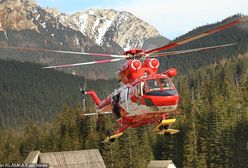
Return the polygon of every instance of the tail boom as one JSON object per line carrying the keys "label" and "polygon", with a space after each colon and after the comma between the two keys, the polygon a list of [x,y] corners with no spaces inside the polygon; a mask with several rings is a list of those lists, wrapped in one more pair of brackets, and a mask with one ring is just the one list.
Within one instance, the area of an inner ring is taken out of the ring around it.
{"label": "tail boom", "polygon": [[101,101],[95,92],[96,91],[88,91],[86,92],[85,93],[85,94],[90,95],[94,101],[97,106],[99,106],[101,102]]}
{"label": "tail boom", "polygon": [[99,111],[110,111],[112,109],[111,106],[111,96],[106,97],[104,100],[100,100],[96,93],[94,93],[96,92],[92,90],[90,91],[85,92],[85,94],[90,95],[95,103],[96,105],[97,107],[98,105]]}

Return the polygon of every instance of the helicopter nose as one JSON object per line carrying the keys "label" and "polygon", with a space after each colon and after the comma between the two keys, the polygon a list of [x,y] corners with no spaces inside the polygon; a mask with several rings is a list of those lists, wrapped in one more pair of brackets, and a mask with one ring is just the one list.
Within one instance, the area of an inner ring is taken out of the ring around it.
{"label": "helicopter nose", "polygon": [[170,89],[172,90],[158,90],[147,92],[144,96],[144,101],[147,106],[165,106],[174,105],[178,104],[179,100],[179,97],[177,92],[178,91]]}

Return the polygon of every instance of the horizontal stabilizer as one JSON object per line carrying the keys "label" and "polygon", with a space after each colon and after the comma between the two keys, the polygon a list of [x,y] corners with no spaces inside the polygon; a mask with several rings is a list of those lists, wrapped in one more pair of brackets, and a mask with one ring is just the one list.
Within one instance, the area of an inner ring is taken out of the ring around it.
{"label": "horizontal stabilizer", "polygon": [[101,115],[112,114],[112,112],[98,112],[94,113],[87,113],[83,115],[85,116],[90,116]]}

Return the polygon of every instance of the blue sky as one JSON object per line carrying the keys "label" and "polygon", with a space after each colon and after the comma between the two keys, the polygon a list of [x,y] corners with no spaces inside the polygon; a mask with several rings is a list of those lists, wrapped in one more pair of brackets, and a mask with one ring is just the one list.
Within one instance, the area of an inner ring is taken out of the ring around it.
{"label": "blue sky", "polygon": [[237,13],[242,13],[248,15],[248,0],[36,0],[39,6],[46,7],[57,8],[59,11],[70,14],[79,11],[83,11],[92,8],[110,8],[115,9],[121,11],[127,11],[132,13],[136,16],[147,22],[157,28],[160,33],[164,36],[168,38],[172,39],[202,25],[219,21]]}

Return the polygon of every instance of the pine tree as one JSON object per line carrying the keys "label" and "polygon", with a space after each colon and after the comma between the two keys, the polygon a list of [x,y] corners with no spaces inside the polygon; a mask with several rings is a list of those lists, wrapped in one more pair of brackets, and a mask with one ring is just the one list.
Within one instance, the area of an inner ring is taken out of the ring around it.
{"label": "pine tree", "polygon": [[1,137],[0,146],[0,163],[14,163],[22,161],[22,158],[23,160],[20,150],[19,152],[19,147],[22,141],[22,139],[17,136],[17,132],[13,130],[9,130],[9,131],[0,132],[0,139]]}
{"label": "pine tree", "polygon": [[33,121],[29,121],[26,126],[24,132],[24,137],[23,141],[20,146],[21,155],[25,158],[31,151],[40,150],[41,145],[42,147],[41,136],[41,132],[42,132],[40,127],[34,122]]}
{"label": "pine tree", "polygon": [[197,136],[196,119],[196,106],[194,102],[193,101],[191,112],[186,115],[185,128],[184,147],[184,152],[183,167],[187,168],[189,167],[191,168],[196,167],[197,159],[197,154],[198,156],[197,149]]}

